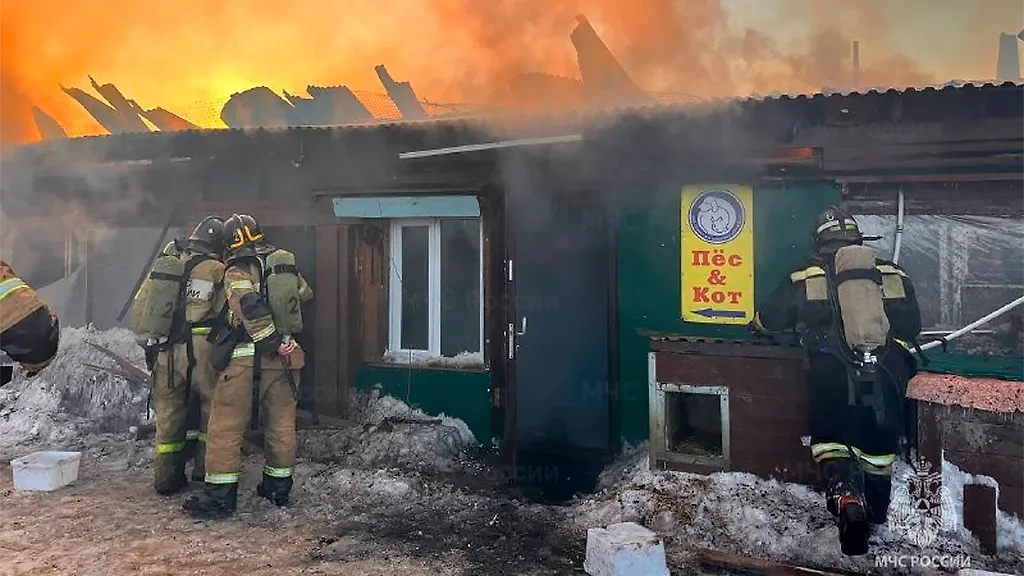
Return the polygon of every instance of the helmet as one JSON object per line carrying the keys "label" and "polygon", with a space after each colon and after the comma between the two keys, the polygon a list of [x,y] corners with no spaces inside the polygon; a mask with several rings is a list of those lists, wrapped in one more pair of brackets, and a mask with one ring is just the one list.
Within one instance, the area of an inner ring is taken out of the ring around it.
{"label": "helmet", "polygon": [[187,246],[191,251],[220,255],[224,250],[224,222],[219,216],[207,216],[197,225],[188,238],[188,242]]}
{"label": "helmet", "polygon": [[819,252],[833,252],[843,246],[849,245],[862,244],[865,239],[862,235],[857,222],[853,217],[835,206],[830,206],[816,218],[814,231],[812,233],[812,239],[815,250]]}
{"label": "helmet", "polygon": [[252,216],[243,214],[234,214],[224,222],[224,236],[228,258],[238,258],[268,253],[273,251],[274,247],[266,243],[262,232],[258,223]]}

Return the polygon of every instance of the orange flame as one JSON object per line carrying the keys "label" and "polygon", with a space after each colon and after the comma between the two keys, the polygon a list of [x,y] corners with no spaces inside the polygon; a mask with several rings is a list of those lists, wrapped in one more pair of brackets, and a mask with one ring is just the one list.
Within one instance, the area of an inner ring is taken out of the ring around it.
{"label": "orange flame", "polygon": [[[384,63],[396,78],[410,81],[420,97],[437,102],[508,103],[508,82],[520,73],[537,72],[579,77],[570,36],[576,14],[584,13],[638,85],[649,91],[721,96],[776,91],[800,92],[849,87],[851,38],[862,41],[861,84],[904,85],[994,75],[996,36],[1006,26],[1019,30],[1022,18],[1018,0],[985,0],[983,8],[974,3],[872,0],[686,0],[524,0],[499,2],[476,0],[348,0],[344,2],[241,0],[176,0],[172,2],[34,0],[10,1],[0,5],[0,63],[2,143],[29,142],[40,138],[30,112],[33,104],[57,119],[71,136],[104,132],[58,85],[87,87],[90,74],[102,83],[111,82],[146,109],[161,106],[199,125],[215,126],[220,107],[231,94],[258,85],[302,95],[307,84],[340,85],[382,93],[373,65]],[[900,54],[914,45],[949,55],[922,65]],[[758,24],[736,28],[736,19],[758,14]]]}

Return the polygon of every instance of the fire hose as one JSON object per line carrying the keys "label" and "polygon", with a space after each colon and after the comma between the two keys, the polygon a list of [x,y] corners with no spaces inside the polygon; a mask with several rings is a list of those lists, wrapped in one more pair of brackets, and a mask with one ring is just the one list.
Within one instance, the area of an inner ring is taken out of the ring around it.
{"label": "fire hose", "polygon": [[924,344],[919,349],[923,351],[946,345],[951,341],[1001,316],[1016,307],[1024,303],[1024,296],[1022,296],[987,315],[937,340]]}

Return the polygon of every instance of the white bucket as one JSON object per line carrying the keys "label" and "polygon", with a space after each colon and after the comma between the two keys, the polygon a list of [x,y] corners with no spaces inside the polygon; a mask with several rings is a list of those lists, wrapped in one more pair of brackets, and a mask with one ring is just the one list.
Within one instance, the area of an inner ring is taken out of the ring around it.
{"label": "white bucket", "polygon": [[10,461],[13,472],[14,489],[20,491],[52,491],[75,482],[78,476],[81,452],[39,451]]}

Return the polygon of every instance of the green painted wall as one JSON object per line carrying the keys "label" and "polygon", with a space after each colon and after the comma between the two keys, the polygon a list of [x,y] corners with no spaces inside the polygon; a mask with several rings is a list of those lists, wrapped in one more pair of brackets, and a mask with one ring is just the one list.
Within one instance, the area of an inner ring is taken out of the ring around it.
{"label": "green painted wall", "polygon": [[358,390],[370,390],[378,383],[382,385],[384,394],[393,396],[432,415],[444,414],[465,421],[481,445],[491,445],[491,398],[489,373],[481,371],[462,371],[427,368],[412,369],[402,366],[364,365],[357,371],[356,386]]}
{"label": "green painted wall", "polygon": [[[654,195],[633,195],[622,207],[619,260],[620,398],[622,435],[629,442],[643,441],[648,438],[647,340],[636,332],[638,328],[709,337],[746,338],[746,330],[741,326],[725,326],[685,323],[680,320],[680,187],[660,186]],[[805,261],[810,250],[810,230],[814,216],[829,205],[840,201],[840,191],[830,182],[780,188],[756,188],[754,192],[754,209],[755,303],[773,289],[787,272]]]}

